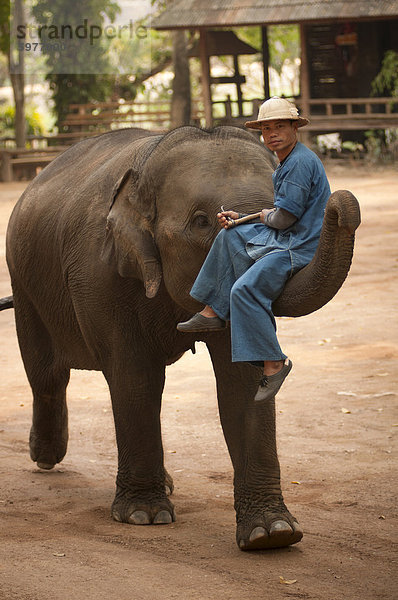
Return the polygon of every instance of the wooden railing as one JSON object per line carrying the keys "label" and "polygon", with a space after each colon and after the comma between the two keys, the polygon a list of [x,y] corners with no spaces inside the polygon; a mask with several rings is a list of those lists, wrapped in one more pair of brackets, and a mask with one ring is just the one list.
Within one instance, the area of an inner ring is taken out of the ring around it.
{"label": "wooden railing", "polygon": [[[81,105],[77,104],[70,105],[70,111],[62,125],[70,132],[86,131],[102,131],[129,126],[135,126],[153,130],[166,131],[171,127],[170,110],[170,100],[152,102],[129,102],[121,103],[117,102],[91,103]],[[236,122],[239,117],[246,120],[253,115],[253,100],[243,101],[245,116],[239,114],[238,100],[234,101],[228,96],[225,100],[213,101],[213,114],[215,122],[226,123]],[[191,123],[206,127],[205,114],[203,102],[194,100],[192,105]]]}
{"label": "wooden railing", "polygon": [[[141,127],[152,130],[167,131],[170,127],[171,122],[170,115],[170,100],[153,102],[103,102],[86,104],[80,105],[76,104],[70,105],[70,111],[62,125],[70,131],[93,130],[106,130],[129,126],[134,126]],[[200,124],[203,113],[200,103],[194,102],[192,108],[192,121],[196,123]]]}
{"label": "wooden railing", "polygon": [[[70,145],[82,138],[112,129],[124,127],[140,127],[161,132],[167,131],[170,127],[170,100],[154,102],[108,102],[70,105],[70,112],[64,122],[65,130],[61,127],[58,134],[42,136],[28,136],[31,149],[42,149],[52,145]],[[306,130],[319,131],[332,131],[350,129],[398,128],[398,97],[384,98],[353,98],[309,99],[307,115],[311,121]],[[243,125],[245,121],[257,118],[258,110],[264,99],[254,99],[244,100],[240,108],[237,100],[232,100],[229,96],[225,99],[213,101],[213,124],[222,124]],[[191,123],[206,127],[203,102],[195,101],[192,106]],[[10,137],[0,138],[0,148],[15,148],[15,140]],[[300,109],[301,98],[291,98]]]}
{"label": "wooden railing", "polygon": [[[310,124],[305,129],[311,131],[330,131],[355,129],[360,130],[369,129],[398,128],[398,97],[385,97],[375,98],[341,98],[319,99],[310,99],[308,102],[309,111],[304,111],[310,120]],[[301,103],[300,98],[291,98],[300,109]],[[254,106],[259,106],[263,100],[255,100]]]}
{"label": "wooden railing", "polygon": [[0,181],[5,182],[9,182],[20,179],[24,179],[28,180],[32,179],[37,175],[38,171],[46,166],[63,151],[65,150],[66,146],[52,146],[44,149],[28,149],[24,148],[0,149]]}
{"label": "wooden railing", "polygon": [[71,131],[86,129],[107,130],[121,126],[127,126],[132,125],[140,127],[166,129],[169,127],[170,119],[170,103],[166,101],[157,103],[147,102],[122,103],[116,102],[103,102],[86,104],[80,105],[76,104],[70,105],[70,112],[61,126]]}
{"label": "wooden railing", "polygon": [[310,114],[313,118],[326,115],[331,118],[339,119],[343,117],[350,118],[354,116],[360,118],[366,118],[378,116],[383,117],[391,115],[398,117],[398,98],[389,98],[383,97],[381,98],[356,98],[344,99],[340,98],[330,99],[313,99],[309,100]]}

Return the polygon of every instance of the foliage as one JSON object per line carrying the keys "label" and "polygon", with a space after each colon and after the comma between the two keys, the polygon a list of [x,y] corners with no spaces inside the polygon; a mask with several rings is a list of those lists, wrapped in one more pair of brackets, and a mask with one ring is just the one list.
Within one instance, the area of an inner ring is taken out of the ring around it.
{"label": "foliage", "polygon": [[389,129],[385,130],[376,130],[366,131],[365,134],[366,139],[365,144],[369,160],[372,162],[379,162],[383,163],[390,162],[395,162],[398,158],[398,129]]}
{"label": "foliage", "polygon": [[[49,85],[54,103],[54,111],[56,115],[56,123],[59,128],[69,112],[69,104],[82,104],[97,101],[107,101],[111,92],[111,87],[109,78],[105,75],[100,75],[90,74],[84,75],[70,74],[53,74],[46,77],[49,81]],[[63,131],[67,130],[64,126]]]}
{"label": "foliage", "polygon": [[235,29],[236,35],[245,42],[258,50],[258,52],[261,52],[262,41],[261,34],[261,27],[240,27]]}
{"label": "foliage", "polygon": [[345,140],[341,145],[342,149],[355,154],[356,153],[362,152],[364,149],[363,145],[359,142],[349,140]]}
{"label": "foliage", "polygon": [[159,13],[166,8],[166,5],[172,3],[173,0],[151,0],[151,4]]}
{"label": "foliage", "polygon": [[143,82],[151,76],[161,71],[172,62],[172,52],[170,35],[152,30],[148,30],[148,44],[142,44],[137,38],[126,35],[112,40],[109,46],[108,54],[113,73],[118,73],[115,76],[115,83],[119,97],[129,100],[135,97],[138,91],[143,89]]}
{"label": "foliage", "polygon": [[10,30],[9,26],[10,20],[10,0],[0,0],[0,53],[7,54],[9,46],[9,38]]}
{"label": "foliage", "polygon": [[8,78],[8,64],[6,56],[2,54],[0,54],[0,87],[7,85],[9,84],[7,82]]}
{"label": "foliage", "polygon": [[[365,144],[370,160],[381,162],[395,161],[398,157],[398,129],[389,129],[385,130],[377,130],[365,132],[366,140]],[[384,55],[380,71],[372,82],[372,94],[375,96],[389,96],[394,97],[398,96],[398,52],[389,49]]]}
{"label": "foliage", "polygon": [[385,53],[382,63],[381,70],[372,82],[372,92],[376,97],[377,95],[398,96],[398,51],[390,50]]}
{"label": "foliage", "polygon": [[[49,43],[47,52],[47,76],[53,96],[58,127],[69,112],[69,105],[123,99],[130,101],[134,99],[139,91],[143,89],[143,82],[152,74],[156,74],[171,62],[170,35],[150,30],[148,34],[148,43],[142,43],[139,38],[125,31],[114,37],[103,36],[92,44],[79,45],[71,54],[70,65],[67,56],[63,56],[61,52],[51,49],[53,44]],[[81,4],[73,3],[73,11],[69,0],[36,0],[33,12],[36,21],[49,27],[53,24],[67,24],[73,26],[83,23],[85,19],[90,23],[103,27],[103,23],[113,23],[119,8],[115,0],[87,0]],[[68,49],[71,45],[72,40],[68,40]],[[151,2],[156,6],[161,2]]]}
{"label": "foliage", "polygon": [[[13,137],[15,128],[15,108],[11,106],[0,107],[0,135]],[[42,135],[45,131],[45,127],[41,116],[37,109],[31,107],[26,110],[25,118],[26,122],[27,132],[28,135]]]}
{"label": "foliage", "polygon": [[[111,92],[111,80],[104,75],[110,72],[110,68],[106,44],[101,40],[96,39],[94,44],[89,43],[81,44],[79,39],[67,39],[67,52],[60,51],[59,44],[54,44],[50,36],[40,35],[43,43],[43,52],[47,57],[47,65],[48,73],[46,77],[52,90],[58,126],[63,120],[68,112],[69,104],[106,100]],[[86,21],[102,27],[106,17],[113,22],[119,9],[118,5],[112,0],[87,0],[83,2],[71,4],[68,0],[36,0],[32,10],[35,21],[50,31],[51,26],[58,27],[63,24],[75,28]]]}
{"label": "foliage", "polygon": [[[275,89],[275,93],[291,96],[298,94],[300,45],[299,27],[296,25],[273,25],[267,27],[267,33],[269,53],[269,66],[272,70],[273,77],[270,81],[271,91]],[[249,27],[245,28],[239,28],[235,31],[240,38],[254,47],[260,52],[262,48],[262,36],[260,27]],[[251,56],[250,61],[257,61],[259,57]]]}
{"label": "foliage", "polygon": [[268,40],[270,52],[270,66],[272,67],[281,75],[283,67],[288,63],[293,63],[296,58],[300,56],[300,46],[299,27],[296,25],[280,25],[276,26],[270,26],[268,29]]}

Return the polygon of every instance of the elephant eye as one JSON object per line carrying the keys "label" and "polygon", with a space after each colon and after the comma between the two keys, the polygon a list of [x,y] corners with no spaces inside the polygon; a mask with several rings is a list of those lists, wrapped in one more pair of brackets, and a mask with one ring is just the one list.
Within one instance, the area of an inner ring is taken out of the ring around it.
{"label": "elephant eye", "polygon": [[206,228],[210,226],[210,221],[207,214],[201,211],[199,211],[194,214],[192,221],[192,225],[196,227],[202,228]]}

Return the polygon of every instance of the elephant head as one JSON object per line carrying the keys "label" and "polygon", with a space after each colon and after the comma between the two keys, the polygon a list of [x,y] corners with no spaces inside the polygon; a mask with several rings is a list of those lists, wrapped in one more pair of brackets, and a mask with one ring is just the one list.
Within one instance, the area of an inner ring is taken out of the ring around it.
{"label": "elephant head", "polygon": [[[201,306],[189,296],[189,291],[219,229],[216,216],[222,206],[243,212],[254,212],[273,205],[272,173],[274,169],[273,158],[253,134],[233,127],[219,127],[210,132],[192,127],[182,127],[164,136],[151,137],[143,143],[131,166],[116,184],[107,221],[107,232],[102,257],[108,264],[116,265],[121,277],[134,277],[143,280],[148,298],[156,296],[162,279],[169,294],[174,301],[189,312],[196,312]],[[311,264],[292,278],[274,306],[277,315],[296,316],[314,311],[327,302],[336,292],[344,280],[349,269],[353,248],[354,232],[359,223],[358,203],[349,192],[335,192],[329,201],[319,249]]]}

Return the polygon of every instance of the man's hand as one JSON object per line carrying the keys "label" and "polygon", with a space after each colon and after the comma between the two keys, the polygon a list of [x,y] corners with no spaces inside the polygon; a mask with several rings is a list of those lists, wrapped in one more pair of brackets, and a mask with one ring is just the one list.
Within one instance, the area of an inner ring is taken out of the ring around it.
{"label": "man's hand", "polygon": [[217,218],[219,223],[221,227],[227,229],[231,227],[230,220],[234,220],[239,218],[239,213],[230,210],[228,211],[224,211],[217,214]]}
{"label": "man's hand", "polygon": [[274,209],[264,209],[260,212],[262,213],[260,219],[263,224],[267,223],[266,222],[266,218],[269,213],[274,212]]}

